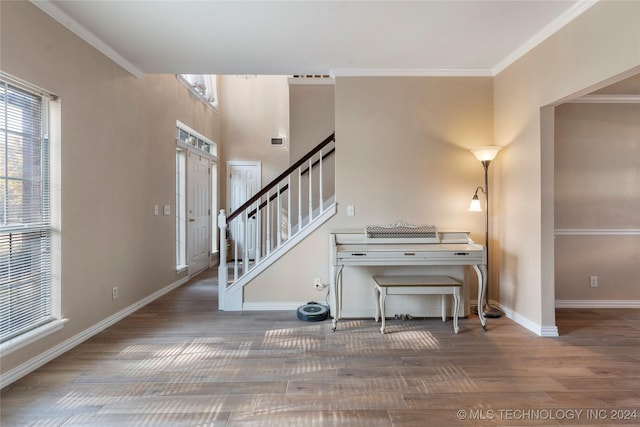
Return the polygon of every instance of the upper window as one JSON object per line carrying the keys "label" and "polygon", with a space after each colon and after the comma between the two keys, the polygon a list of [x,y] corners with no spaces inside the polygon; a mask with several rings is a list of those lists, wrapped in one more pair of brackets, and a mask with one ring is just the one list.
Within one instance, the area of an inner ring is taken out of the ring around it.
{"label": "upper window", "polygon": [[216,75],[179,74],[178,79],[190,88],[192,92],[206,103],[216,109],[218,108],[217,85]]}
{"label": "upper window", "polygon": [[190,130],[185,130],[186,126],[182,125],[178,125],[176,128],[176,140],[181,141],[188,144],[192,147],[204,152],[212,155],[217,157],[217,145],[213,142],[201,136]]}
{"label": "upper window", "polygon": [[51,262],[51,233],[49,163],[49,140],[48,99],[22,86],[15,86],[0,77],[0,344],[54,320],[52,299]]}

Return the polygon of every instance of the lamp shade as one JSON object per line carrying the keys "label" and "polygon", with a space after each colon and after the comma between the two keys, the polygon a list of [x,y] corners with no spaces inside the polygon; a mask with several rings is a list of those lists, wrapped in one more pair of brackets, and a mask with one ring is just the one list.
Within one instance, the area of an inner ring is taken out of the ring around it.
{"label": "lamp shade", "polygon": [[480,202],[478,197],[477,194],[473,197],[468,210],[474,212],[482,212],[482,210]]}
{"label": "lamp shade", "polygon": [[480,147],[470,150],[476,157],[480,161],[490,161],[494,159],[499,151],[503,148],[499,146],[483,146],[485,147]]}

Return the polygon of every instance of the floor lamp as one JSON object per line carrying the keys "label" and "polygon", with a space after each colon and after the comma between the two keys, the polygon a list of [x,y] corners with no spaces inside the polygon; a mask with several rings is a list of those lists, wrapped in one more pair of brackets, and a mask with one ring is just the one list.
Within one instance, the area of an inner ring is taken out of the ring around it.
{"label": "floor lamp", "polygon": [[[495,157],[501,148],[500,146],[486,146],[470,150],[481,163],[484,169],[484,187],[477,187],[470,205],[469,211],[481,212],[482,208],[478,196],[478,190],[482,191],[485,196],[485,240],[487,263],[486,270],[485,306],[482,308],[484,316],[490,318],[497,318],[501,317],[501,312],[497,309],[491,306],[489,302],[489,225],[489,198],[488,175],[488,169],[491,162]],[[482,309],[478,307],[478,310]]]}

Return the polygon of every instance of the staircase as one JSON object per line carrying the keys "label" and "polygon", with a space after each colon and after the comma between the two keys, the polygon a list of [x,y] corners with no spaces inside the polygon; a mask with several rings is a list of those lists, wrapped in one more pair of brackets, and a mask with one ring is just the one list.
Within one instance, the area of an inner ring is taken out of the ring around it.
{"label": "staircase", "polygon": [[220,230],[220,264],[218,272],[219,290],[219,310],[230,311],[241,311],[243,307],[243,287],[336,213],[334,176],[335,160],[335,133],[324,140],[234,211],[228,214],[221,210],[218,217],[218,226]]}

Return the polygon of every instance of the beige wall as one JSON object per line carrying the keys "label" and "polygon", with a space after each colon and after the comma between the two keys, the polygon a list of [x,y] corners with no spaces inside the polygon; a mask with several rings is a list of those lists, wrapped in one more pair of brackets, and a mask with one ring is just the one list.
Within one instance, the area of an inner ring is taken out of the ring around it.
{"label": "beige wall", "polygon": [[541,117],[554,118],[543,107],[602,87],[614,79],[629,75],[640,65],[640,2],[599,2],[522,58],[495,77],[494,118],[495,144],[505,147],[493,165],[497,183],[495,193],[499,225],[494,234],[499,246],[499,300],[519,321],[539,330],[555,327],[555,305],[553,248],[553,185],[553,132],[548,131],[549,122],[541,122]]}
{"label": "beige wall", "polygon": [[[224,143],[224,164],[220,165],[226,177],[226,161],[261,161],[262,185],[266,185],[289,166],[289,100],[287,76],[258,76],[246,79],[233,75],[221,76],[219,92],[221,124],[221,138]],[[271,137],[281,136],[287,138],[286,147],[270,146]],[[226,178],[222,183],[221,192],[226,196]],[[221,206],[226,208],[226,202]]]}
{"label": "beige wall", "polygon": [[[323,295],[313,289],[313,277],[320,277],[328,283],[328,234],[332,229],[361,228],[368,224],[390,223],[400,220],[416,223],[431,223],[443,228],[461,228],[470,230],[477,241],[484,241],[484,215],[466,211],[475,188],[483,183],[483,169],[468,149],[492,143],[492,79],[483,77],[413,78],[337,78],[335,92],[336,124],[336,197],[338,204],[338,214],[310,238],[299,245],[275,265],[277,270],[268,271],[250,283],[245,290],[245,300],[249,302],[260,301],[296,302],[323,299]],[[373,314],[370,284],[371,269],[349,269],[344,278],[352,293],[345,301],[345,312],[356,315]],[[354,205],[356,214],[353,218],[346,215],[346,205]],[[398,310],[407,310],[406,306],[396,306]],[[394,302],[390,301],[390,310],[394,310]],[[461,271],[450,271],[459,276]]]}
{"label": "beige wall", "polygon": [[[561,105],[556,109],[555,126],[555,227],[557,231],[555,249],[555,281],[556,299],[569,301],[588,300],[640,300],[640,236],[631,233],[640,229],[640,104],[594,104],[575,103]],[[590,275],[599,276],[599,285],[596,289],[589,286]]]}
{"label": "beige wall", "polygon": [[293,81],[289,86],[290,124],[291,145],[290,150],[290,165],[299,159],[335,131],[335,84],[314,84],[314,79],[290,79]]}
{"label": "beige wall", "polygon": [[[494,143],[505,147],[491,167],[495,212],[492,218],[493,278],[500,282],[491,294],[520,321],[542,328],[554,326],[554,200],[553,133],[548,130],[554,116],[542,107],[591,91],[640,68],[640,2],[600,2],[494,78],[337,78],[335,95],[337,144],[340,154],[336,168],[338,215],[247,288],[246,301],[305,301],[319,298],[312,286],[313,276],[328,280],[328,231],[399,220],[470,229],[475,240],[483,242],[483,217],[466,211],[473,189],[482,182],[482,170],[468,149]],[[261,135],[234,123],[219,124],[219,117],[189,94],[172,76],[149,76],[137,80],[27,2],[0,2],[2,70],[59,94],[62,101],[62,285],[63,315],[71,319],[63,330],[1,359],[3,372],[55,346],[180,278],[174,271],[174,217],[152,216],[153,204],[174,204],[175,119],[179,120],[215,141],[225,141],[221,151],[224,160],[267,159],[277,149],[268,146],[271,131]],[[260,129],[250,103],[233,105],[222,81],[220,116],[249,118]],[[354,277],[356,308],[373,305],[365,296],[366,275]],[[276,174],[288,164],[287,151],[275,155],[264,175]],[[111,286],[120,286],[120,299],[111,301]],[[355,205],[356,217],[346,217],[345,205]],[[267,153],[253,151],[262,144]]]}
{"label": "beige wall", "polygon": [[[592,91],[637,72],[640,65],[640,2],[600,2],[492,79],[418,78],[338,78],[336,82],[336,135],[339,154],[336,173],[339,213],[325,229],[349,228],[403,218],[411,222],[433,222],[439,225],[469,228],[476,240],[482,241],[482,221],[466,212],[469,188],[478,184],[482,175],[468,149],[479,145],[496,144],[504,147],[491,167],[490,181],[493,189],[491,294],[515,320],[540,334],[555,334],[554,235],[554,104]],[[326,249],[319,243],[315,246],[295,248],[314,260],[308,269],[294,265],[285,258],[283,262],[292,269],[292,283],[283,285],[284,290],[307,285],[325,263]],[[279,292],[277,283],[258,280],[249,285],[246,295],[258,298],[267,294],[272,298],[287,298],[288,292]],[[352,204],[356,207],[356,217],[346,217],[345,206]],[[484,108],[493,106],[493,112],[485,112]]]}
{"label": "beige wall", "polygon": [[[290,166],[298,161],[335,131],[335,90],[334,80],[327,78],[291,78],[289,82],[290,128],[291,139],[290,144]],[[323,198],[326,200],[335,194],[335,155],[326,157],[332,146],[331,144],[322,150],[324,159],[322,166]],[[291,183],[291,201],[293,222],[297,224],[298,210],[298,179],[293,179]],[[302,190],[302,207],[303,217],[306,216],[308,201],[308,175],[304,175],[301,180]],[[319,167],[314,167],[311,175],[312,181],[312,194],[318,195],[320,178]],[[316,207],[320,203],[313,203]],[[307,165],[302,169],[306,169]]]}
{"label": "beige wall", "polygon": [[[2,70],[54,93],[60,97],[62,109],[61,136],[61,217],[62,251],[61,280],[62,315],[70,320],[62,330],[2,358],[1,369],[5,372],[99,323],[120,311],[181,278],[175,271],[175,127],[177,119],[218,143],[219,138],[218,116],[195,97],[173,76],[148,76],[136,79],[28,2],[0,2]],[[154,216],[155,204],[172,206],[172,216]],[[119,286],[119,299],[111,300],[112,286]]]}

